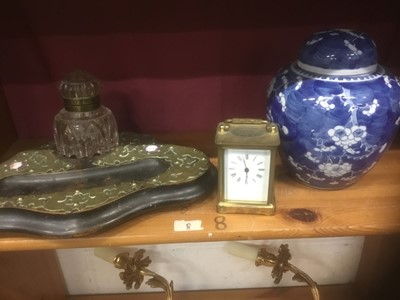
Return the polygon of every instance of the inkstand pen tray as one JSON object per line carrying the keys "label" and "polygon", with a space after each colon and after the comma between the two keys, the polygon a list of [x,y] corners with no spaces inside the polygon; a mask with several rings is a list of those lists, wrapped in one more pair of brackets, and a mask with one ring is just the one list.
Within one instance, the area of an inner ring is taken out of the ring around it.
{"label": "inkstand pen tray", "polygon": [[206,155],[197,149],[176,145],[158,144],[151,139],[133,134],[122,134],[120,144],[111,152],[88,159],[69,159],[57,155],[52,143],[39,148],[21,152],[0,165],[0,231],[22,232],[47,236],[71,237],[84,235],[106,230],[136,216],[162,208],[187,205],[195,201],[203,199],[213,191],[217,181],[216,170]]}

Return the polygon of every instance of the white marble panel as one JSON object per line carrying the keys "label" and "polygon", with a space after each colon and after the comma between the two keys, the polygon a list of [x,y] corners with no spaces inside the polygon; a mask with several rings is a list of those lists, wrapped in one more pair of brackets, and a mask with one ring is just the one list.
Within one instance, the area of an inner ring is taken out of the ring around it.
{"label": "white marble panel", "polygon": [[[125,247],[132,253],[141,248],[146,250],[145,254],[152,259],[149,269],[163,276],[168,280],[173,280],[175,290],[199,290],[268,287],[275,286],[270,275],[272,268],[264,267],[255,267],[254,262],[231,255],[222,250],[226,242],[209,242],[203,243],[166,244],[160,245],[145,245],[138,247]],[[291,263],[306,272],[320,285],[349,283],[355,279],[360,259],[364,241],[364,237],[342,237],[338,238],[322,238],[252,241],[241,241],[245,244],[265,247],[275,254],[282,243],[288,243],[292,256]],[[136,290],[126,291],[125,287],[119,277],[119,271],[111,264],[93,255],[93,247],[83,249],[70,249],[56,250],[70,295],[89,294],[104,294],[130,292],[135,292]],[[291,273],[286,273],[279,286],[291,286],[300,284],[292,280]],[[145,285],[147,277],[138,292],[151,291],[158,291]]]}

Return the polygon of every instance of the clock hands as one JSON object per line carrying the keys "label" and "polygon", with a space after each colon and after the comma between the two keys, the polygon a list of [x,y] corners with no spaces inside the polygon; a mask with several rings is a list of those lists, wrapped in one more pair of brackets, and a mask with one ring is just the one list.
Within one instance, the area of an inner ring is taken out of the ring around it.
{"label": "clock hands", "polygon": [[233,172],[229,173],[231,177],[236,179],[237,183],[242,182],[247,185],[251,183],[255,183],[263,177],[263,173],[266,169],[262,167],[263,161],[259,159],[259,156],[250,155],[246,153],[247,154],[243,154],[237,155],[235,159],[230,162],[231,166],[230,165],[229,170]]}
{"label": "clock hands", "polygon": [[243,162],[245,167],[244,172],[245,170],[245,177],[246,175],[245,180],[245,184],[248,184],[248,178],[249,168],[247,166],[246,161],[246,157],[244,154],[243,158]]}

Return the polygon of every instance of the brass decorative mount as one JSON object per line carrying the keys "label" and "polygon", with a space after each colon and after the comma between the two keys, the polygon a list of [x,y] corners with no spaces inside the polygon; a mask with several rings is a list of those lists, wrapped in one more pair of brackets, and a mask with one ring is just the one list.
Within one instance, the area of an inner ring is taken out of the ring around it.
{"label": "brass decorative mount", "polygon": [[[148,256],[144,257],[145,250],[141,249],[137,251],[131,257],[129,252],[123,251],[116,249],[112,250],[99,250],[97,256],[107,261],[112,262],[115,267],[124,270],[118,275],[128,290],[133,288],[139,289],[146,276],[152,277],[145,283],[154,288],[162,288],[166,295],[166,300],[173,300],[173,281],[169,282],[163,277],[147,268],[150,264],[151,260]],[[256,266],[263,266],[272,267],[271,275],[275,284],[279,284],[285,272],[289,271],[294,273],[293,280],[307,283],[310,288],[314,300],[320,300],[319,292],[317,285],[308,274],[288,262],[290,261],[291,255],[287,244],[282,244],[279,249],[277,255],[266,250],[266,248],[261,248],[258,250],[252,247],[238,243],[228,243],[225,248],[228,253],[246,258],[254,261]]]}
{"label": "brass decorative mount", "polygon": [[163,277],[154,272],[146,268],[151,264],[151,260],[148,256],[144,257],[144,249],[137,250],[132,257],[127,251],[122,253],[115,256],[113,262],[114,266],[119,269],[125,270],[119,274],[120,278],[123,282],[128,290],[132,288],[132,285],[135,289],[139,289],[146,275],[152,277],[146,282],[150,287],[155,288],[162,288],[166,295],[166,300],[173,300],[173,281],[169,282]]}
{"label": "brass decorative mount", "polygon": [[255,263],[256,266],[262,266],[272,267],[271,275],[274,280],[275,285],[276,284],[280,283],[284,273],[288,271],[294,273],[293,280],[300,282],[305,282],[309,285],[314,300],[318,300],[320,299],[317,285],[308,274],[293,265],[288,262],[291,258],[288,245],[283,243],[278,250],[278,255],[275,255],[269,252],[264,248],[261,248],[258,253]]}

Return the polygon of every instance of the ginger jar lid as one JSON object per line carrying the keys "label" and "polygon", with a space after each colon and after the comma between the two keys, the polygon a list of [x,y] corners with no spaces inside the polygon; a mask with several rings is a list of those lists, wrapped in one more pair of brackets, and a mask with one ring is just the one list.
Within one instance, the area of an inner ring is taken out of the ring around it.
{"label": "ginger jar lid", "polygon": [[373,40],[366,34],[358,31],[345,29],[332,29],[334,30],[323,31],[314,33],[302,46],[297,63],[300,68],[313,73],[328,75],[348,76],[366,74],[377,71],[377,55],[376,46]]}

